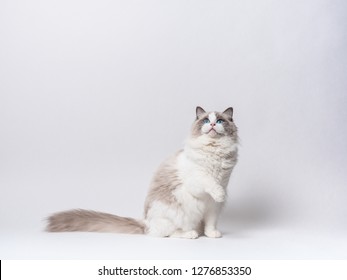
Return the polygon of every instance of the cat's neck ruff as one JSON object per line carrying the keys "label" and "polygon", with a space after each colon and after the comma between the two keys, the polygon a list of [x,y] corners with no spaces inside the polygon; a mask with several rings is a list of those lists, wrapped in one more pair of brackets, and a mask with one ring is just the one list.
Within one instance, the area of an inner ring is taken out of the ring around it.
{"label": "cat's neck ruff", "polygon": [[217,138],[213,138],[207,135],[202,135],[198,137],[192,137],[187,140],[185,145],[186,149],[200,150],[208,152],[213,152],[217,149],[224,149],[229,151],[234,150],[237,148],[237,141],[235,141],[232,137],[224,136]]}
{"label": "cat's neck ruff", "polygon": [[193,138],[189,138],[186,142],[185,149],[184,149],[186,156],[192,160],[196,160],[199,159],[199,161],[204,157],[213,158],[222,160],[230,157],[230,155],[237,151],[237,141],[235,141],[233,137],[224,136],[219,138],[213,138],[206,135],[202,135],[199,137]]}

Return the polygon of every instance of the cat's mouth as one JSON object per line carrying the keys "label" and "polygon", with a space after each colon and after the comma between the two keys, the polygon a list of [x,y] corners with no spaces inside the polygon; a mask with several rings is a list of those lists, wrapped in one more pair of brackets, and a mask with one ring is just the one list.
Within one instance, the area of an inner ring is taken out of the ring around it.
{"label": "cat's mouth", "polygon": [[213,137],[219,134],[218,133],[214,128],[211,128],[208,132],[207,134]]}

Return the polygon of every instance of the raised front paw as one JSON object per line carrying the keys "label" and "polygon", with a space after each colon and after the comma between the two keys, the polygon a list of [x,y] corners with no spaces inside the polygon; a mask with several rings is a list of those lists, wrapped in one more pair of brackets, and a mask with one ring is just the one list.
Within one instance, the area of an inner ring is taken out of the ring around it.
{"label": "raised front paw", "polygon": [[224,202],[226,197],[226,194],[223,188],[221,186],[220,188],[216,188],[210,191],[209,193],[213,199],[217,202]]}

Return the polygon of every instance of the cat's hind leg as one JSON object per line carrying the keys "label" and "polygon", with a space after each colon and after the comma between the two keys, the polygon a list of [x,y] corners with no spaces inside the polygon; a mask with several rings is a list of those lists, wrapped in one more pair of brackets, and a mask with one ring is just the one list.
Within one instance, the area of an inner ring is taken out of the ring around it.
{"label": "cat's hind leg", "polygon": [[184,231],[176,228],[173,223],[169,220],[165,218],[156,218],[151,220],[148,224],[148,228],[147,233],[152,236],[157,237],[169,237],[180,238],[195,239],[199,236],[198,232],[194,230]]}
{"label": "cat's hind leg", "polygon": [[147,221],[147,234],[151,236],[158,237],[169,237],[174,232],[176,228],[175,226],[169,219],[160,217],[155,217],[157,218],[153,218],[149,221]]}
{"label": "cat's hind leg", "polygon": [[197,231],[195,230],[185,231],[178,229],[177,229],[169,236],[175,238],[180,238],[195,239],[199,237],[199,235]]}

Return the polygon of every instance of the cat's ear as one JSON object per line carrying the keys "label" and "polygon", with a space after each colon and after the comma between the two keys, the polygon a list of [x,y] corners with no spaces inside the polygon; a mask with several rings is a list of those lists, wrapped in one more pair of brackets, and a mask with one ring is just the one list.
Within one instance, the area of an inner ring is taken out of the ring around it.
{"label": "cat's ear", "polygon": [[197,120],[202,114],[206,113],[204,109],[199,106],[197,106],[196,109],[196,114]]}
{"label": "cat's ear", "polygon": [[233,108],[231,107],[228,108],[222,113],[228,116],[228,119],[232,121],[233,113]]}

